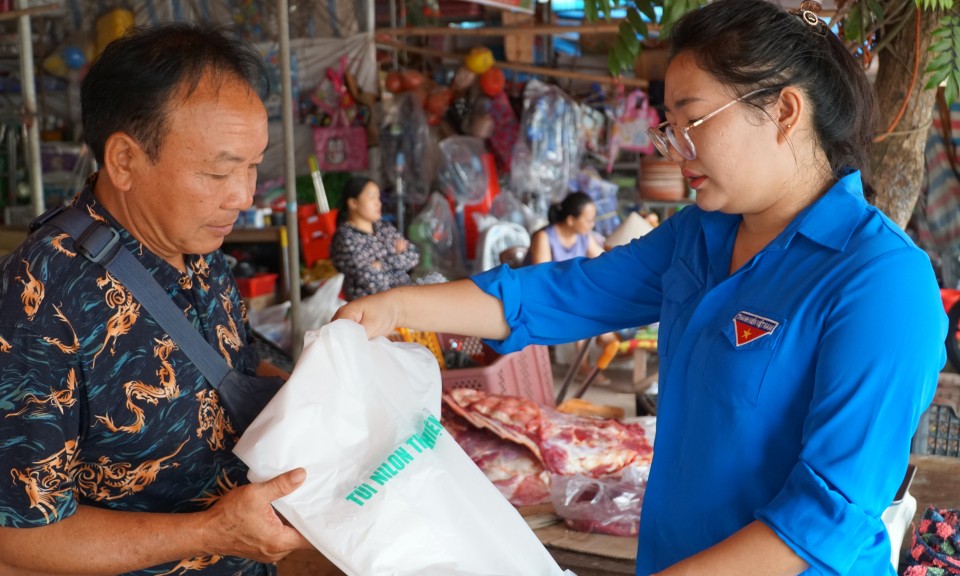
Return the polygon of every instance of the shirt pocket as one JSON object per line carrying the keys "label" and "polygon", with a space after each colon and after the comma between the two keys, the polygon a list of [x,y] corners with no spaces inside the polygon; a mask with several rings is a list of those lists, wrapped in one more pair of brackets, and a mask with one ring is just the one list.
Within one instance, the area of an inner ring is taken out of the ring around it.
{"label": "shirt pocket", "polygon": [[691,304],[691,300],[703,291],[704,282],[700,279],[681,261],[677,262],[663,273],[661,286],[663,297],[658,339],[658,354],[664,357],[668,355],[671,348],[671,336],[682,334],[689,321],[692,311],[695,306]]}
{"label": "shirt pocket", "polygon": [[758,403],[770,365],[776,353],[787,323],[784,315],[745,306],[738,306],[719,316],[722,320],[720,326],[704,335],[706,342],[700,342],[697,347],[708,352],[700,358],[702,387],[724,405],[733,408],[755,408]]}

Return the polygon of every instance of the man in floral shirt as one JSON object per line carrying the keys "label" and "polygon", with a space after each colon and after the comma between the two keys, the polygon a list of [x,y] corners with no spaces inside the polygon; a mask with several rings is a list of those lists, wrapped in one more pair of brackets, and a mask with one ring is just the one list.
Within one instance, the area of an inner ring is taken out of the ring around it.
{"label": "man in floral shirt", "polygon": [[[268,575],[276,572],[272,563],[308,542],[274,513],[269,502],[293,491],[305,478],[302,468],[261,484],[247,484],[245,466],[230,452],[239,435],[214,390],[178,346],[122,284],[101,266],[77,254],[72,238],[45,224],[2,262],[0,277],[0,574]],[[139,259],[189,320],[235,370],[254,375],[260,362],[250,346],[238,290],[219,248],[241,210],[251,206],[257,171],[267,144],[267,114],[256,92],[260,57],[217,30],[180,24],[137,31],[110,45],[85,77],[81,93],[85,139],[101,167],[73,203],[119,232],[121,245]]]}

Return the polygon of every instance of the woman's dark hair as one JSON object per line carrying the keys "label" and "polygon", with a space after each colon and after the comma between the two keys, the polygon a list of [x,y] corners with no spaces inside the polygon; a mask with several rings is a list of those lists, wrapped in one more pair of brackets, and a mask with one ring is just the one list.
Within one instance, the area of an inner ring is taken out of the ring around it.
{"label": "woman's dark hair", "polygon": [[568,216],[579,217],[582,213],[585,206],[594,203],[593,199],[585,193],[581,192],[574,192],[567,195],[562,202],[553,204],[548,208],[548,220],[550,224],[553,224],[564,221]]}
{"label": "woman's dark hair", "polygon": [[103,166],[105,142],[113,134],[122,131],[138,141],[151,161],[157,161],[166,131],[167,120],[176,98],[186,98],[195,90],[204,74],[211,71],[218,85],[228,79],[237,78],[247,82],[255,92],[265,97],[268,86],[262,57],[226,29],[206,24],[170,23],[151,28],[143,27],[134,28],[123,37],[109,44],[88,71],[81,85],[81,103],[84,140],[93,152],[98,163]]}
{"label": "woman's dark hair", "polygon": [[365,176],[355,176],[350,177],[344,185],[341,195],[340,203],[338,207],[337,222],[338,225],[346,222],[349,215],[348,200],[358,198],[365,188],[370,184],[376,184],[376,182],[370,178]]}
{"label": "woman's dark hair", "polygon": [[701,68],[720,81],[736,88],[738,95],[762,88],[771,88],[747,100],[759,107],[773,102],[782,88],[793,85],[804,91],[813,107],[813,126],[818,140],[836,177],[851,169],[865,170],[867,149],[873,137],[877,111],[874,93],[860,65],[838,37],[822,21],[815,25],[808,24],[798,15],[788,12],[765,0],[719,0],[682,16],[672,28],[671,58],[681,53],[690,53]]}

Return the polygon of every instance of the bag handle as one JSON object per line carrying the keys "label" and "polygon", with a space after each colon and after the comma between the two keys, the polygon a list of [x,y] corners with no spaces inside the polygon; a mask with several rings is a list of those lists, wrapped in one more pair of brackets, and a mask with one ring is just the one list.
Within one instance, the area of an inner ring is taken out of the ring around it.
{"label": "bag handle", "polygon": [[48,222],[71,236],[74,240],[78,251],[90,260],[103,266],[126,287],[177,344],[215,389],[220,390],[220,384],[231,370],[226,362],[186,319],[180,309],[176,307],[166,292],[133,254],[119,245],[119,234],[111,227],[94,219],[83,211],[73,206],[60,206],[42,215],[31,225],[31,231]]}

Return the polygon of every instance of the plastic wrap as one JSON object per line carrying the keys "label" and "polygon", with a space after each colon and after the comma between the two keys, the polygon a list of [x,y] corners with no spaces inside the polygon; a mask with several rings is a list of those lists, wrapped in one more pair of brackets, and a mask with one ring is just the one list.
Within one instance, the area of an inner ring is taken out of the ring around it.
{"label": "plastic wrap", "polygon": [[446,199],[438,193],[432,193],[422,210],[414,217],[408,229],[409,238],[419,249],[421,256],[420,262],[413,275],[419,276],[438,272],[449,278],[462,278],[466,273],[460,249],[461,241],[454,216]]}
{"label": "plastic wrap", "polygon": [[507,190],[502,190],[492,202],[490,214],[502,221],[515,223],[527,227],[527,222],[528,218],[527,213],[529,211],[511,191]]}
{"label": "plastic wrap", "polygon": [[436,173],[437,157],[424,109],[411,91],[399,96],[395,106],[386,111],[380,134],[381,164],[382,180],[385,190],[395,191],[398,175],[403,179],[403,190],[406,201],[415,205],[421,205],[426,201],[430,191],[430,185]]}
{"label": "plastic wrap", "polygon": [[639,529],[640,514],[647,480],[647,468],[627,467],[622,474],[597,478],[581,475],[551,475],[551,500],[556,512],[572,530],[620,536],[637,536]]}
{"label": "plastic wrap", "polygon": [[486,149],[483,141],[478,138],[466,136],[451,136],[440,142],[440,166],[438,178],[445,192],[453,196],[458,206],[462,206],[479,202],[485,197],[489,186],[488,175],[483,159]]}
{"label": "plastic wrap", "polygon": [[577,174],[581,157],[579,122],[580,107],[575,101],[558,87],[533,80],[525,88],[520,134],[514,149],[511,186],[522,193],[543,194],[549,201],[561,201],[567,193],[567,184]]}

